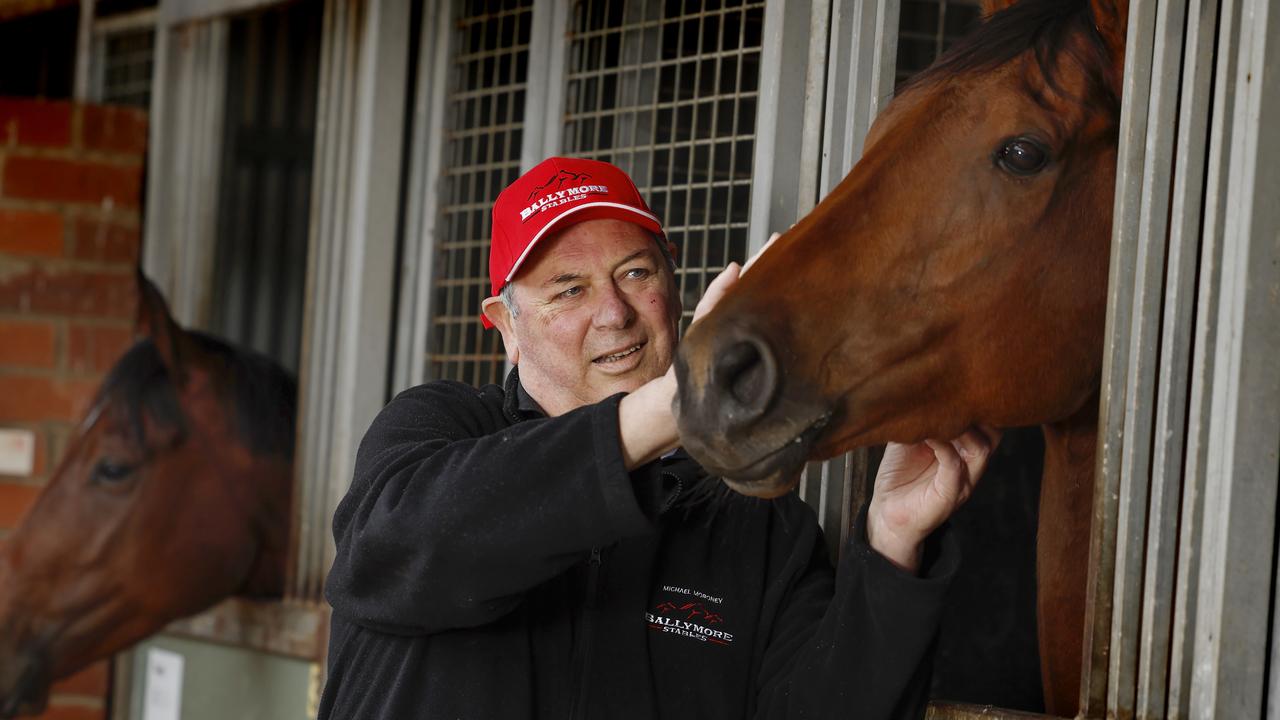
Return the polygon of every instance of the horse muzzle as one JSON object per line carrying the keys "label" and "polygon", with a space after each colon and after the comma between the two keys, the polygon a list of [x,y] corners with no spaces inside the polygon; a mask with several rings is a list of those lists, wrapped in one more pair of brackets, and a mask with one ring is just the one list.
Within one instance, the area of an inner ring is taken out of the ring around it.
{"label": "horse muzzle", "polygon": [[679,347],[675,367],[679,387],[673,407],[683,447],[710,472],[722,476],[733,491],[752,496],[773,497],[786,493],[795,485],[800,471],[832,415],[818,403],[802,400],[792,388],[785,388],[777,356],[768,342],[743,324],[730,321],[708,329],[705,319],[701,326],[695,325]]}

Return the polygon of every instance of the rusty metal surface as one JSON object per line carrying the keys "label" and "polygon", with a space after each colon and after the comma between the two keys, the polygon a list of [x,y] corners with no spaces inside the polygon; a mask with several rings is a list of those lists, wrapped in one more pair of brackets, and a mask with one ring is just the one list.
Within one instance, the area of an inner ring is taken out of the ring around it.
{"label": "rusty metal surface", "polygon": [[198,615],[172,623],[164,631],[169,634],[267,652],[283,656],[321,662],[325,658],[329,613],[327,605],[320,603],[254,601],[242,598],[231,598]]}
{"label": "rusty metal surface", "polygon": [[931,702],[928,707],[925,716],[925,720],[974,720],[978,719],[995,720],[1064,720],[1051,715],[1008,710],[988,705],[977,705],[943,702]]}

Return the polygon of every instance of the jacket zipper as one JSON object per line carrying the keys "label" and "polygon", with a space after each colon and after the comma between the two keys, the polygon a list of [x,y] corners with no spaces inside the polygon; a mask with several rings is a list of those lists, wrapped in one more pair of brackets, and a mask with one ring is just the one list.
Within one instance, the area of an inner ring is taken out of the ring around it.
{"label": "jacket zipper", "polygon": [[576,720],[584,712],[588,693],[588,680],[592,657],[592,649],[594,629],[594,618],[598,592],[600,567],[602,562],[602,551],[600,547],[592,547],[588,564],[588,572],[587,593],[580,636],[577,681],[579,692],[570,713],[570,720]]}

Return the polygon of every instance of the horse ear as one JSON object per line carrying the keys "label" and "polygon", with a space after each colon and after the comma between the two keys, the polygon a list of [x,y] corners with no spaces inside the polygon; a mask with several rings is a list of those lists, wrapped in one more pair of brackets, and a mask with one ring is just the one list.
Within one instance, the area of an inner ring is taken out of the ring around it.
{"label": "horse ear", "polygon": [[1017,0],[982,0],[981,5],[981,14],[983,18],[989,18],[993,15],[1008,8],[1014,4]]}
{"label": "horse ear", "polygon": [[189,344],[186,340],[186,334],[173,319],[161,293],[138,266],[135,275],[138,300],[134,331],[135,337],[150,338],[157,349],[162,361],[177,385],[182,385],[185,379],[184,360],[190,360],[184,356],[184,351]]}
{"label": "horse ear", "polygon": [[1090,7],[1095,25],[1111,56],[1113,77],[1112,81],[1118,91],[1123,78],[1124,68],[1124,56],[1127,34],[1129,0],[1090,0]]}

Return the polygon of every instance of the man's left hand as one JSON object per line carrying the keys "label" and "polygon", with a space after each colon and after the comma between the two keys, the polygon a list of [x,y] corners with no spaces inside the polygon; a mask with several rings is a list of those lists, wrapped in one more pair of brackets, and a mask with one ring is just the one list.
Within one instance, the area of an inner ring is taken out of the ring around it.
{"label": "man's left hand", "polygon": [[867,529],[868,541],[875,550],[901,568],[913,573],[919,570],[923,541],[967,500],[975,488],[1000,437],[998,429],[978,425],[949,442],[933,440],[907,445],[889,442],[877,475],[873,497],[868,512]]}

